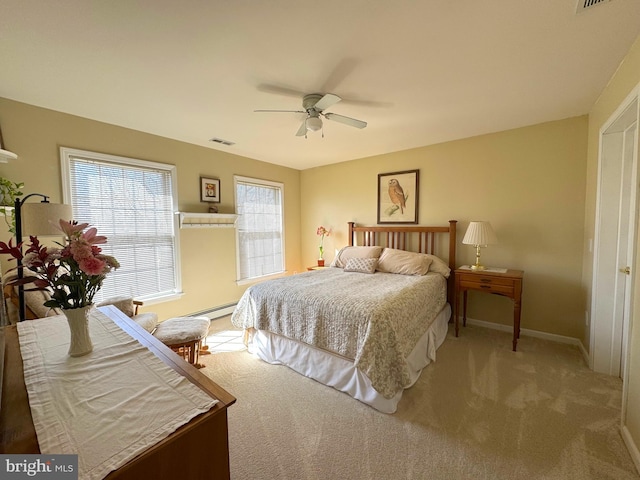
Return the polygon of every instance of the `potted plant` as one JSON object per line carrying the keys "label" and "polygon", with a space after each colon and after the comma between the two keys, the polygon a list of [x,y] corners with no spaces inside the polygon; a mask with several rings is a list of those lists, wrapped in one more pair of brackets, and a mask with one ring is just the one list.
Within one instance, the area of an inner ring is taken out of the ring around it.
{"label": "potted plant", "polygon": [[9,227],[9,232],[15,235],[16,231],[14,206],[16,198],[21,196],[24,194],[21,190],[24,186],[24,182],[17,183],[7,179],[0,177],[0,214],[3,214],[6,222]]}
{"label": "potted plant", "polygon": [[317,235],[321,237],[320,242],[319,251],[318,266],[324,266],[324,249],[323,245],[324,237],[330,235],[331,231],[330,229],[327,229],[322,225],[317,228]]}

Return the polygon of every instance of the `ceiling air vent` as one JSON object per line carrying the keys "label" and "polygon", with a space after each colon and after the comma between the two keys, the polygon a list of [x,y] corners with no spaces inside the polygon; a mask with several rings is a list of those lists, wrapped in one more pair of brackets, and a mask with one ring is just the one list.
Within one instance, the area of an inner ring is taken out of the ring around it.
{"label": "ceiling air vent", "polygon": [[576,13],[579,13],[601,4],[611,1],[609,0],[578,0],[576,11]]}
{"label": "ceiling air vent", "polygon": [[215,138],[211,138],[209,141],[217,143],[224,145],[229,146],[235,145],[235,142],[233,142],[226,140],[214,137]]}

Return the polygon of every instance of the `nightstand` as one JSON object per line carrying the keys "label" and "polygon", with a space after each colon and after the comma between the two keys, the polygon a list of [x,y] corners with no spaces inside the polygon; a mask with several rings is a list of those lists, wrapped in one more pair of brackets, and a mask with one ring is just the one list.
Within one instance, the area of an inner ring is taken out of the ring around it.
{"label": "nightstand", "polygon": [[492,271],[491,269],[478,271],[464,268],[455,269],[454,324],[455,322],[455,335],[458,336],[459,330],[459,317],[458,313],[459,305],[459,297],[462,292],[463,296],[463,326],[466,326],[467,296],[468,290],[478,291],[505,296],[513,300],[514,304],[513,339],[513,351],[516,351],[517,343],[520,333],[521,302],[523,278],[524,272],[520,270],[508,270],[504,273],[499,271]]}
{"label": "nightstand", "polygon": [[326,268],[330,268],[327,266],[320,266],[314,265],[316,266],[311,266],[307,267],[307,270],[310,271],[317,270],[321,270]]}

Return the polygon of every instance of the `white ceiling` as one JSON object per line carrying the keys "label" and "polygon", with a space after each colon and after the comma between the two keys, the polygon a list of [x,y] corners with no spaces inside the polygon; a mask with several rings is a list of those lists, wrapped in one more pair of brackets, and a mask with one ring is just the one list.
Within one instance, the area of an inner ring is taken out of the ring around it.
{"label": "white ceiling", "polygon": [[[587,113],[640,32],[640,0],[611,0],[576,15],[576,0],[322,0],[178,0],[68,0],[48,1],[2,0],[0,7],[0,96],[235,154],[300,169],[401,150],[578,115]],[[305,138],[294,136],[305,115],[292,113],[254,113],[254,109],[300,110],[303,93],[334,93],[344,99],[326,111],[368,121],[368,127],[362,130],[326,120],[323,139],[319,131]],[[207,141],[214,136],[235,142],[235,146],[223,146]]]}

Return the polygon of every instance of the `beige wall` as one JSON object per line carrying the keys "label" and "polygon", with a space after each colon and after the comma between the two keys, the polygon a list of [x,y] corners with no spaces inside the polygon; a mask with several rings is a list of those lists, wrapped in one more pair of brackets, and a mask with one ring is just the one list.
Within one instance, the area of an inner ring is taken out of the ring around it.
{"label": "beige wall", "polygon": [[[330,261],[334,249],[346,244],[346,223],[352,220],[367,224],[376,223],[377,174],[420,168],[420,224],[445,224],[450,219],[458,219],[460,241],[470,220],[486,219],[492,222],[501,244],[482,250],[485,264],[525,270],[522,327],[581,338],[583,334],[584,305],[580,279],[582,257],[587,118],[580,117],[302,171],[299,171],[7,100],[0,98],[0,118],[6,146],[20,155],[19,161],[0,165],[0,176],[26,183],[24,193],[49,193],[53,201],[61,200],[59,146],[64,146],[178,165],[179,208],[183,211],[206,211],[207,205],[199,201],[199,175],[208,175],[221,178],[221,212],[233,212],[233,173],[285,182],[287,269],[292,273],[316,262],[318,239],[314,232],[320,223],[334,230],[324,244]],[[186,229],[180,231],[184,298],[180,300],[152,306],[162,318],[194,312],[237,301],[244,288],[235,286],[235,239],[233,229]],[[503,298],[470,293],[470,317],[511,325],[511,303]],[[459,245],[458,264],[473,262],[473,247]]]}
{"label": "beige wall", "polygon": [[[178,180],[178,201],[180,211],[206,212],[209,205],[200,202],[199,175],[210,176],[221,179],[221,201],[219,208],[221,213],[234,213],[233,175],[237,174],[285,183],[285,220],[287,255],[286,264],[289,270],[300,270],[299,232],[300,204],[299,171],[135,131],[0,98],[0,122],[6,148],[20,155],[17,161],[0,165],[0,176],[25,184],[24,193],[40,193],[50,195],[53,202],[60,202],[62,197],[59,150],[62,146],[176,165]],[[235,283],[235,234],[233,229],[180,229],[183,290],[185,295],[179,300],[153,305],[149,309],[157,312],[161,319],[200,311],[237,301],[246,287],[238,287]],[[2,240],[8,240],[9,234],[1,230]]]}
{"label": "beige wall", "polygon": [[[612,78],[589,114],[588,160],[587,173],[587,192],[585,212],[585,245],[594,237],[597,183],[598,153],[599,143],[599,130],[630,93],[640,82],[640,37],[638,37],[616,73]],[[627,414],[623,421],[636,445],[640,447],[640,379],[638,375],[640,371],[640,306],[640,283],[636,274],[634,290],[634,305],[630,330],[630,351],[628,383]],[[593,259],[592,254],[585,248],[583,272],[583,284],[590,300]],[[587,330],[584,342],[588,348],[589,339]],[[640,268],[640,263],[636,263],[636,268]],[[636,253],[638,259],[640,249]]]}
{"label": "beige wall", "polygon": [[[473,263],[476,250],[460,243],[470,220],[487,220],[492,223],[500,243],[482,250],[482,258],[485,265],[525,270],[521,327],[574,337],[582,337],[584,325],[584,296],[581,284],[586,164],[587,116],[573,118],[426,147],[305,170],[301,174],[302,204],[303,217],[301,222],[302,257],[308,266],[317,259],[318,239],[314,232],[319,224],[332,228],[334,232],[324,243],[330,260],[335,249],[346,245],[347,221],[376,224],[377,174],[381,173],[416,169],[420,170],[419,224],[445,224],[451,218],[459,221],[458,265]],[[512,325],[512,304],[508,299],[470,292],[469,317]]]}

